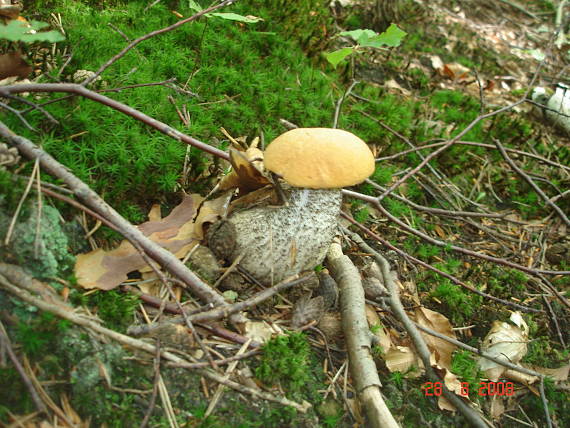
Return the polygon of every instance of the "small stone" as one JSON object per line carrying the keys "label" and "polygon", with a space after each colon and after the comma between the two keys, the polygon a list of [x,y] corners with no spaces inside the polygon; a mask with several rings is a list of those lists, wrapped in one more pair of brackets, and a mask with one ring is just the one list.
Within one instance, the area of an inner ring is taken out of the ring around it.
{"label": "small stone", "polygon": [[210,284],[215,282],[222,274],[222,268],[213,252],[209,248],[202,246],[198,246],[191,255],[186,266]]}

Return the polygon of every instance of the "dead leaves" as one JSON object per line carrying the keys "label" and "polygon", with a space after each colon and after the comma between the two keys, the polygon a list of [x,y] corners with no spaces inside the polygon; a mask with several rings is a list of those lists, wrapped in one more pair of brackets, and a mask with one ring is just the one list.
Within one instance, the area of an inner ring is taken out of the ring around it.
{"label": "dead leaves", "polygon": [[[83,288],[96,288],[107,290],[117,287],[120,283],[127,279],[127,273],[145,268],[146,263],[140,254],[126,239],[115,249],[108,251],[101,249],[77,256],[75,270],[78,282]],[[178,257],[183,257],[191,248],[197,244],[202,235],[201,224],[212,217],[212,214],[203,217],[194,222],[197,207],[202,199],[199,195],[189,195],[184,198],[181,204],[174,208],[170,214],[163,219],[157,219],[156,211],[153,211],[155,220],[149,221],[138,226],[139,230],[152,240]]]}
{"label": "dead leaves", "polygon": [[[502,361],[506,361],[517,364],[523,358],[527,351],[528,337],[529,329],[522,316],[519,312],[513,312],[510,318],[511,323],[505,322],[494,321],[493,326],[485,338],[481,349],[494,357]],[[479,362],[479,366],[491,381],[497,381],[506,370],[504,366],[485,358],[480,358]]]}

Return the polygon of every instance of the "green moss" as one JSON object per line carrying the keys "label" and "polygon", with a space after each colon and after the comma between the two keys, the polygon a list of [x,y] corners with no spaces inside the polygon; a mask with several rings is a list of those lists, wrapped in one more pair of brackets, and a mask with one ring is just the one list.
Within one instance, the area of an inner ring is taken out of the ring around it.
{"label": "green moss", "polygon": [[133,316],[140,302],[138,296],[130,293],[122,293],[116,290],[110,290],[108,291],[99,291],[89,296],[89,304],[94,307],[99,317],[105,322],[107,327],[121,332],[125,330],[134,320]]}
{"label": "green moss", "polygon": [[280,383],[292,397],[306,396],[309,395],[315,400],[319,401],[316,391],[319,380],[319,375],[320,371],[311,357],[311,349],[303,333],[291,333],[286,336],[279,336],[273,339],[264,345],[262,358],[255,372],[257,377],[262,381],[271,385]]}
{"label": "green moss", "polygon": [[481,380],[481,374],[479,370],[476,357],[470,352],[463,350],[458,350],[453,353],[451,367],[452,372],[459,377],[460,382],[464,382],[468,384],[469,395],[471,400],[477,400],[479,384]]}

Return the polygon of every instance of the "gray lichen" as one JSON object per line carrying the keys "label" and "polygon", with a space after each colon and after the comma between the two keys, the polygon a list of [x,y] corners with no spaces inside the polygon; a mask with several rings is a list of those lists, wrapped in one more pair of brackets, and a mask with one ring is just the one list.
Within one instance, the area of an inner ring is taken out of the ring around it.
{"label": "gray lichen", "polygon": [[241,256],[239,265],[261,282],[267,285],[275,284],[290,276],[306,270],[310,270],[323,261],[328,247],[336,231],[342,196],[339,190],[294,189],[284,189],[288,200],[288,205],[278,206],[260,206],[235,212],[212,226],[208,232],[208,245],[216,255],[230,262]]}
{"label": "gray lichen", "polygon": [[[0,246],[0,255],[7,260],[13,259],[29,273],[35,277],[42,278],[54,277],[73,264],[73,256],[68,253],[68,239],[62,228],[62,224],[58,210],[48,205],[43,206],[39,228],[37,228],[38,216],[35,204],[30,211],[28,218],[17,223],[8,246]],[[11,218],[6,212],[0,210],[0,240],[4,240]],[[36,250],[36,230],[39,231]]]}

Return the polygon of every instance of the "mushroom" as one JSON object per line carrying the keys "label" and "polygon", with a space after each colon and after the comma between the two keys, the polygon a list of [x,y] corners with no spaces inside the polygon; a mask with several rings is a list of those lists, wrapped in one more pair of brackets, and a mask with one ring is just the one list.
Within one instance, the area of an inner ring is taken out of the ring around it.
{"label": "mushroom", "polygon": [[335,235],[342,199],[341,187],[359,184],[373,173],[375,166],[374,157],[365,142],[348,131],[323,128],[297,128],[284,133],[271,142],[264,153],[265,168],[284,180],[283,190],[288,201],[285,205],[277,206],[265,205],[232,212],[228,217],[215,223],[208,232],[208,245],[216,255],[231,262],[239,259],[239,265],[264,284],[271,285],[300,272],[312,269],[323,261],[330,243]]}

